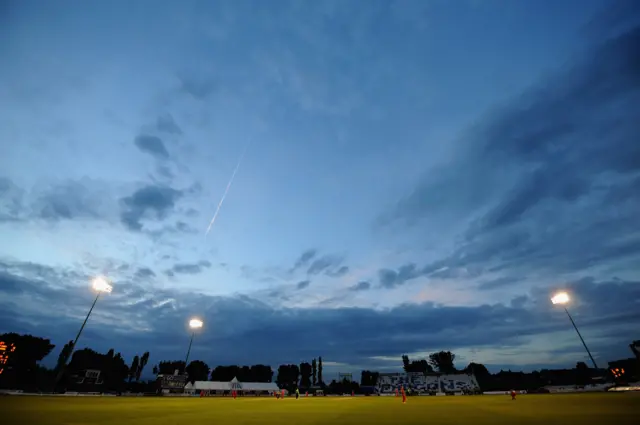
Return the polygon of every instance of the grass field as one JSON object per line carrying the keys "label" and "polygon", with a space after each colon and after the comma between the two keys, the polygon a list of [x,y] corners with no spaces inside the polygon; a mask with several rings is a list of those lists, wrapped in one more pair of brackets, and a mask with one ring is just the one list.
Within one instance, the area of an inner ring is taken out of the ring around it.
{"label": "grass field", "polygon": [[394,397],[315,397],[278,400],[271,398],[240,398],[236,400],[224,398],[154,398],[100,397],[44,397],[12,396],[0,397],[1,423],[15,425],[205,425],[285,424],[290,425],[323,424],[331,425],[354,424],[371,425],[375,424],[404,425],[424,424],[435,425],[477,424],[506,425],[536,424],[581,425],[601,424],[605,425],[640,424],[640,393],[598,393],[588,394],[522,395],[514,402],[507,396],[440,397],[410,397],[406,405]]}

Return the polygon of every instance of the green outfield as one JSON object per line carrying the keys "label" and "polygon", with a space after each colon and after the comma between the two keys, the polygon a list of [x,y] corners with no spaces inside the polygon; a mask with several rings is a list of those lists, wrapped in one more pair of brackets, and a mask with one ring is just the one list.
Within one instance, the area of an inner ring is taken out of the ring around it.
{"label": "green outfield", "polygon": [[225,424],[236,425],[283,424],[294,425],[317,424],[337,425],[344,424],[387,424],[391,425],[438,424],[516,425],[530,424],[586,425],[590,424],[615,425],[638,423],[640,408],[640,393],[600,393],[594,394],[538,395],[522,395],[512,402],[508,396],[412,397],[404,405],[396,397],[315,397],[278,400],[271,398],[240,398],[236,400],[225,398],[62,397],[10,396],[0,397],[0,408],[4,424],[61,425],[200,425]]}

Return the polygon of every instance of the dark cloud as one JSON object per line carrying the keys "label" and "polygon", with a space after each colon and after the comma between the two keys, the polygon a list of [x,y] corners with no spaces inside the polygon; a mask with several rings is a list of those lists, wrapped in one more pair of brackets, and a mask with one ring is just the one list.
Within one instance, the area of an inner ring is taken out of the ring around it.
{"label": "dark cloud", "polygon": [[199,100],[205,100],[216,90],[216,85],[213,79],[207,77],[201,78],[193,76],[187,77],[185,76],[181,78],[181,90]]}
{"label": "dark cloud", "polygon": [[148,135],[140,135],[135,138],[134,143],[138,149],[153,156],[158,159],[165,160],[169,158],[169,154],[163,142],[159,137]]}
{"label": "dark cloud", "polygon": [[349,267],[347,266],[342,266],[335,270],[331,270],[327,271],[326,275],[333,277],[341,277],[345,275],[349,272]]}
{"label": "dark cloud", "polygon": [[299,282],[296,284],[296,289],[300,290],[303,289],[307,288],[310,284],[311,282],[308,280],[304,280]]}
{"label": "dark cloud", "polygon": [[153,218],[161,220],[165,218],[173,211],[176,201],[184,195],[181,191],[165,186],[148,185],[136,191],[130,196],[126,197],[121,200],[122,210],[120,215],[121,221],[128,229],[139,232],[142,228],[141,220]]}
{"label": "dark cloud", "polygon": [[179,263],[174,265],[171,270],[172,274],[170,275],[177,274],[197,274],[201,273],[205,269],[211,267],[211,262],[204,260],[197,263]]}
{"label": "dark cloud", "polygon": [[[528,300],[517,301],[508,306],[498,304],[473,307],[443,307],[429,303],[404,305],[384,310],[361,308],[273,308],[258,300],[245,296],[223,297],[181,292],[148,286],[114,278],[114,293],[100,299],[82,343],[105,351],[112,347],[128,356],[148,350],[152,353],[152,363],[177,356],[183,352],[181,341],[188,344],[185,322],[195,313],[203,318],[209,330],[200,334],[192,355],[214,364],[266,362],[276,366],[281,363],[312,357],[320,353],[328,360],[368,366],[375,362],[371,356],[398,356],[403,353],[442,349],[509,347],[512,352],[534,337],[560,331],[573,332],[563,312],[550,306],[548,289],[540,288],[534,291]],[[91,292],[81,290],[65,272],[35,265],[5,263],[0,268],[0,331],[30,332],[52,338],[60,346],[77,332],[78,320],[91,302]],[[598,359],[603,362],[619,351],[624,353],[640,321],[637,305],[640,300],[640,282],[616,280],[601,282],[586,278],[570,283],[567,288],[573,293],[575,302],[570,308],[585,337],[590,338]],[[580,342],[575,338],[576,351],[580,351]],[[541,351],[555,349],[551,343]],[[273,341],[287,341],[287,344],[274,344]],[[615,329],[615,336],[606,336]]]}
{"label": "dark cloud", "polygon": [[378,272],[379,281],[381,286],[388,289],[392,289],[420,276],[426,273],[422,270],[418,269],[415,264],[411,263],[400,267],[396,270],[388,269],[380,269]]}
{"label": "dark cloud", "polygon": [[[581,59],[519,96],[466,133],[462,139],[457,157],[441,169],[429,170],[428,174],[386,219],[414,226],[444,222],[459,223],[466,220],[469,224],[453,254],[427,265],[423,270],[433,273],[439,268],[451,278],[463,274],[479,276],[486,272],[507,270],[511,273],[545,272],[552,273],[582,271],[591,267],[605,265],[615,268],[617,263],[636,260],[640,255],[640,232],[637,227],[637,212],[640,208],[640,144],[637,139],[640,129],[636,111],[640,109],[640,25],[640,6],[634,9],[636,26],[625,26],[596,43]],[[384,286],[397,286],[395,270],[382,270],[380,276]]]}
{"label": "dark cloud", "polygon": [[370,289],[371,288],[371,284],[369,282],[365,281],[361,281],[354,285],[349,288],[349,290],[354,291],[365,291]]}
{"label": "dark cloud", "polygon": [[60,182],[48,183],[33,188],[26,197],[27,192],[7,178],[0,178],[0,221],[44,220],[53,222],[63,220],[86,219],[105,219],[111,207],[108,201],[110,197],[107,190],[99,183],[86,178],[78,180],[69,180]]}
{"label": "dark cloud", "polygon": [[506,277],[501,277],[481,282],[478,286],[478,289],[483,290],[490,290],[503,288],[514,284],[519,282],[523,280],[522,278]]}
{"label": "dark cloud", "polygon": [[10,179],[6,177],[0,177],[0,222],[5,221],[15,221],[20,220],[24,207],[23,205],[24,191],[19,187]]}
{"label": "dark cloud", "polygon": [[338,266],[343,260],[342,258],[334,256],[326,255],[319,258],[316,258],[310,265],[307,270],[308,275],[316,275],[324,272],[328,274],[331,272],[331,268]]}
{"label": "dark cloud", "polygon": [[292,271],[294,271],[300,268],[307,266],[312,259],[317,255],[317,250],[313,249],[309,249],[302,253],[299,258],[295,261]]}
{"label": "dark cloud", "polygon": [[101,217],[104,213],[101,209],[101,205],[100,194],[86,186],[83,181],[68,181],[51,187],[37,199],[33,203],[33,211],[37,217],[47,220],[71,220],[79,218],[89,218],[96,219]]}
{"label": "dark cloud", "polygon": [[149,268],[145,267],[142,267],[137,270],[135,274],[135,277],[140,278],[142,279],[155,277],[156,274]]}
{"label": "dark cloud", "polygon": [[182,134],[182,130],[177,124],[171,114],[165,114],[157,118],[156,126],[159,131],[171,134],[175,134],[179,135]]}

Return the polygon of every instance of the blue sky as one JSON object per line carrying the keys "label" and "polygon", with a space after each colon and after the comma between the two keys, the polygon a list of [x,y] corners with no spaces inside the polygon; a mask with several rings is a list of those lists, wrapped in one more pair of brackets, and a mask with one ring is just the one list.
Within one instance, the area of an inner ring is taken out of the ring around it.
{"label": "blue sky", "polygon": [[[80,343],[105,351],[112,347],[129,357],[151,350],[151,362],[182,358],[189,340],[185,324],[193,314],[206,320],[192,353],[210,364],[302,362],[323,355],[327,371],[398,370],[402,353],[416,358],[441,349],[457,352],[460,368],[473,359],[493,369],[572,365],[587,358],[564,313],[549,304],[549,295],[559,288],[572,292],[571,310],[600,363],[630,354],[627,347],[640,323],[640,233],[637,226],[640,209],[639,68],[640,13],[634,1],[278,1],[223,1],[3,2],[0,17],[0,54],[4,59],[0,74],[0,331],[28,332],[49,337],[60,347],[74,335],[91,301],[90,277],[103,273],[114,281],[114,293],[101,299]],[[210,234],[204,234],[241,154],[247,151]]]}

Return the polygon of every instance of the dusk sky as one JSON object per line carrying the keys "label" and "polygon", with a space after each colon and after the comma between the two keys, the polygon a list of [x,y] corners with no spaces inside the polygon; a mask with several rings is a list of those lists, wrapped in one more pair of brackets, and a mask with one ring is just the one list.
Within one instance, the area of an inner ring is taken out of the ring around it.
{"label": "dusk sky", "polygon": [[[453,350],[460,368],[475,360],[492,370],[571,366],[589,359],[562,308],[552,306],[548,297],[561,288],[572,294],[569,308],[599,364],[632,356],[627,344],[640,335],[640,2],[600,0],[243,1],[60,1],[0,1],[0,332],[29,333],[51,339],[57,346],[45,363],[53,365],[63,344],[74,337],[92,302],[91,277],[102,274],[113,280],[114,292],[100,299],[78,345],[105,352],[112,347],[127,359],[150,350],[150,362],[184,359],[189,340],[188,319],[197,315],[206,323],[195,339],[191,357],[211,365],[300,363],[322,355],[328,380],[340,372],[400,371],[402,353],[417,359],[439,350]],[[205,233],[239,159],[243,159],[209,235]]]}

